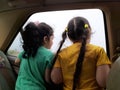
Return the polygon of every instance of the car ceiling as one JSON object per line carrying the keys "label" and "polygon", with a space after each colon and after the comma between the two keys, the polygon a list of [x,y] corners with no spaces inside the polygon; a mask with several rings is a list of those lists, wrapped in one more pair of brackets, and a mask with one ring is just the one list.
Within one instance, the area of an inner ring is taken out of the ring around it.
{"label": "car ceiling", "polygon": [[[110,41],[109,40],[110,46],[110,53],[113,53],[113,49],[119,44],[119,37],[116,34],[120,32],[117,31],[120,29],[120,18],[119,20],[120,13],[117,12],[120,12],[120,1],[116,0],[0,0],[0,16],[1,16],[0,20],[0,24],[1,30],[0,31],[2,39],[1,37],[0,40],[0,49],[4,51],[9,44],[12,39],[11,36],[14,37],[14,35],[18,29],[24,22],[27,18],[27,17],[33,13],[41,11],[54,10],[71,9],[75,8],[74,9],[78,7],[83,8],[99,8],[106,11],[105,13],[107,14],[106,17],[107,18],[109,18],[107,22],[108,30],[112,31],[110,32],[108,32],[108,34]],[[116,39],[117,37],[118,37],[118,39]],[[113,22],[110,22],[111,21]],[[112,57],[112,54],[111,55]]]}
{"label": "car ceiling", "polygon": [[88,2],[86,3],[91,2],[102,2],[102,1],[106,2],[110,2],[119,1],[117,0],[0,0],[0,11],[3,11],[17,8],[28,7],[32,6],[36,5],[34,6],[41,5],[39,6],[49,5],[58,4],[73,3],[83,2],[82,3]]}

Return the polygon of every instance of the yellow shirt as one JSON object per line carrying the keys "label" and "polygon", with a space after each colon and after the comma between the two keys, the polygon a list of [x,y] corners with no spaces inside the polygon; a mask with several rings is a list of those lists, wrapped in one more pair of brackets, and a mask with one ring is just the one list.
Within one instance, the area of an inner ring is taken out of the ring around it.
{"label": "yellow shirt", "polygon": [[[111,63],[106,54],[103,48],[91,44],[87,44],[86,47],[85,57],[82,65],[82,69],[80,77],[79,85],[78,85],[76,90],[104,90],[98,86],[96,80],[96,70],[97,66],[105,64],[111,64]],[[72,90],[73,82],[73,77],[75,69],[78,56],[78,55],[80,51],[81,43],[76,43],[62,50],[59,54],[55,64],[54,67],[60,67],[62,70],[64,86],[64,90]]]}

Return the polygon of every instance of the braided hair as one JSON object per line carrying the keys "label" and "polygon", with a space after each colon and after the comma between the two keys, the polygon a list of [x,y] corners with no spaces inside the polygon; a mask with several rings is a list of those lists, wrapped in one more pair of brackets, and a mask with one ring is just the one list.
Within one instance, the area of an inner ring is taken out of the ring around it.
{"label": "braided hair", "polygon": [[60,44],[60,47],[59,47],[56,55],[55,58],[56,59],[61,48],[63,44],[64,43],[67,36],[67,34],[69,38],[72,42],[76,43],[74,42],[80,42],[82,43],[82,47],[81,45],[79,55],[77,60],[75,72],[73,78],[73,86],[72,90],[75,90],[76,86],[78,83],[80,78],[80,74],[82,66],[82,63],[84,59],[86,47],[86,43],[87,41],[90,37],[90,27],[89,23],[85,18],[81,17],[74,17],[74,18],[70,20],[66,29],[63,33],[62,36],[62,40]]}
{"label": "braided hair", "polygon": [[72,90],[75,90],[76,87],[79,82],[81,70],[82,68],[82,63],[84,59],[86,47],[86,44],[87,40],[90,36],[90,30],[89,29],[90,27],[88,22],[85,18],[81,17],[76,17],[74,18],[69,22],[68,27],[68,36],[72,41],[77,42],[81,42],[82,43],[82,47],[81,45],[79,55],[77,60],[75,72],[73,78],[73,86]]}

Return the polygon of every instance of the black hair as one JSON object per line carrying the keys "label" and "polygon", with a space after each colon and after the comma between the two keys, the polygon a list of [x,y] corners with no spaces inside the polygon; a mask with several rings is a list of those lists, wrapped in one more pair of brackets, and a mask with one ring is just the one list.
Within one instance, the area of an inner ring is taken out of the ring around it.
{"label": "black hair", "polygon": [[89,23],[85,18],[81,17],[75,17],[69,21],[67,28],[63,33],[62,36],[62,40],[60,44],[60,46],[55,57],[56,59],[57,57],[59,52],[67,36],[67,34],[71,41],[72,40],[74,42],[81,42],[82,44],[82,46],[80,48],[80,52],[77,60],[75,72],[73,78],[73,86],[72,90],[75,90],[77,84],[78,84],[80,76],[80,74],[82,66],[82,61],[83,63],[86,47],[87,38],[88,40],[90,37],[90,27]]}
{"label": "black hair", "polygon": [[52,36],[53,35],[53,31],[52,27],[51,27],[47,24],[43,22],[41,22],[41,23],[37,25],[39,30],[40,35],[39,39],[40,37],[41,43],[42,43],[44,39],[43,40],[44,36],[46,36],[48,37],[49,40],[51,35]]}
{"label": "black hair", "polygon": [[[72,41],[77,42],[81,41],[82,42],[82,46],[81,46],[79,55],[77,60],[76,67],[73,79],[73,89],[71,90],[75,90],[76,86],[78,83],[80,78],[80,74],[82,67],[82,63],[84,59],[86,47],[87,38],[88,39],[90,35],[89,36],[90,32],[89,30],[90,26],[88,22],[85,18],[81,17],[76,17],[74,18],[69,22],[68,27],[68,36]],[[85,27],[85,25],[88,25],[88,27]]]}
{"label": "black hair", "polygon": [[22,46],[25,52],[24,52],[23,56],[24,58],[28,58],[30,56],[34,57],[36,54],[39,47],[43,45],[44,39],[43,41],[44,37],[44,36],[48,36],[48,39],[52,34],[53,36],[53,30],[50,26],[45,23],[40,23],[37,25],[33,22],[31,22],[27,24],[22,32],[21,31],[23,42],[23,46]]}

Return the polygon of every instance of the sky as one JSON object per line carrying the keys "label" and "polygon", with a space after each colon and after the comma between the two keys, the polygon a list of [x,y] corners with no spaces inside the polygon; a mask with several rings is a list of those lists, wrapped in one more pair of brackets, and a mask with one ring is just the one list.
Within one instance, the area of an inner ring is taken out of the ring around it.
{"label": "sky", "polygon": [[[53,41],[54,43],[51,49],[53,52],[57,52],[56,51],[59,45],[59,43],[61,39],[61,35],[62,33],[65,29],[66,28],[69,21],[71,19],[74,17],[79,16],[86,18],[89,22],[92,29],[92,33],[93,33],[91,37],[91,41],[90,43],[103,47],[105,50],[106,51],[105,33],[104,26],[104,21],[103,12],[101,10],[97,9],[85,9],[81,10],[70,10],[58,11],[42,12],[36,13],[31,16],[27,21],[23,27],[24,29],[24,27],[27,23],[31,21],[36,22],[36,21],[40,22],[44,22],[48,24],[53,28],[54,32],[54,39]],[[20,41],[20,36],[18,36],[18,37],[14,42],[12,46],[11,45],[10,49],[16,48],[17,50],[21,50],[20,47],[21,46]],[[68,39],[65,41],[65,45],[64,43],[63,48],[68,46],[72,44],[71,43],[69,39]]]}

